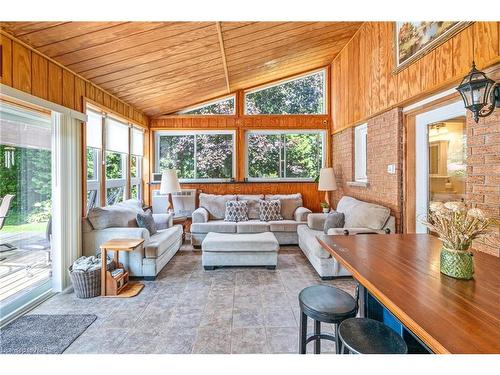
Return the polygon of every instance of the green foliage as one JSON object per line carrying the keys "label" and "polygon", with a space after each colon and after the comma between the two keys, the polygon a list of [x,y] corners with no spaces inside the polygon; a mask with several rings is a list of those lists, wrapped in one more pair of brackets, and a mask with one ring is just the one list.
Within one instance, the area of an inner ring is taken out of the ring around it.
{"label": "green foliage", "polygon": [[248,138],[248,173],[250,178],[277,178],[281,177],[280,161],[282,157],[283,144],[281,135],[277,134],[251,134]]}
{"label": "green foliage", "polygon": [[185,136],[161,136],[159,142],[160,142],[159,149],[159,161],[160,171],[167,169],[176,169],[179,178],[188,179],[193,179],[195,175],[194,172],[194,135],[187,135]]}
{"label": "green foliage", "polygon": [[47,201],[36,202],[33,206],[33,208],[27,217],[27,223],[35,223],[46,222],[51,218],[52,209],[51,200],[45,200]]}
{"label": "green foliage", "polygon": [[249,177],[254,178],[315,178],[318,174],[322,164],[322,141],[321,134],[317,133],[289,134],[250,134],[248,141],[248,157]]}
{"label": "green foliage", "polygon": [[233,97],[218,102],[203,106],[199,108],[191,110],[185,112],[181,112],[182,114],[193,115],[230,115],[234,113],[235,101]]}
{"label": "green foliage", "polygon": [[233,142],[231,134],[198,134],[194,135],[185,135],[160,136],[160,170],[172,168],[177,170],[179,178],[186,179],[203,178],[222,178],[227,179],[232,177],[232,158]]}
{"label": "green foliage", "polygon": [[278,85],[247,94],[245,102],[247,114],[320,114],[324,112],[324,71]]}
{"label": "green foliage", "polygon": [[124,172],[122,168],[122,158],[126,156],[116,152],[106,151],[106,179],[118,179],[125,178]]}
{"label": "green foliage", "polygon": [[[51,150],[46,150],[25,148],[0,145],[0,197],[10,194],[15,195],[9,213],[7,220],[7,224],[14,225],[26,223],[30,214],[39,209],[35,204],[45,201],[50,201],[52,188],[51,179]],[[14,163],[10,166],[6,161],[6,154],[14,152]]]}
{"label": "green foliage", "polygon": [[96,160],[95,158],[96,154],[96,150],[92,148],[88,147],[87,148],[86,153],[87,173],[87,180],[93,180],[97,179],[97,176],[94,176],[95,170],[95,166],[94,164]]}

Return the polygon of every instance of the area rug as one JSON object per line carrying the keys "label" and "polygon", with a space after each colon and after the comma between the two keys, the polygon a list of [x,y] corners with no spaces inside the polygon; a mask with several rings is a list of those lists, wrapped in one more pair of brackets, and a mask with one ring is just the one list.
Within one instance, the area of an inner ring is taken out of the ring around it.
{"label": "area rug", "polygon": [[24,315],[0,330],[0,353],[5,354],[61,354],[74,341],[96,320],[97,316],[88,314],[52,315]]}

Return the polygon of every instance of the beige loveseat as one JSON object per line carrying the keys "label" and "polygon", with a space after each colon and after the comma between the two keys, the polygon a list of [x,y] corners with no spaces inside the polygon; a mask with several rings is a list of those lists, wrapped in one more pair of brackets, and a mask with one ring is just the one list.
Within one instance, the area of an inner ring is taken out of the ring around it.
{"label": "beige loveseat", "polygon": [[89,212],[88,217],[83,219],[82,231],[83,237],[83,256],[95,255],[101,244],[108,240],[119,238],[141,238],[145,240],[144,245],[132,252],[121,252],[120,260],[130,272],[131,276],[142,277],[146,279],[153,279],[177,252],[182,244],[183,228],[179,225],[173,225],[173,218],[171,214],[152,214],[158,230],[156,234],[151,235],[147,229],[138,227],[136,220],[137,213],[143,212],[142,203],[138,200],[131,199],[111,206],[94,208]]}
{"label": "beige loveseat", "polygon": [[[344,196],[340,200],[335,211],[342,212],[345,216],[345,225],[341,228],[332,228],[327,231],[327,235],[351,235],[367,233],[386,234],[395,233],[395,218],[390,215],[390,209],[382,206],[358,200],[348,196]],[[327,214],[308,214],[307,224],[298,226],[298,234],[299,246],[319,275],[323,279],[330,279],[334,277],[345,276],[351,275],[324,249],[323,249],[317,239],[317,236],[325,235],[324,230],[324,224]]]}
{"label": "beige loveseat", "polygon": [[[201,245],[207,234],[211,232],[232,234],[237,233],[255,233],[272,232],[281,245],[287,245],[298,244],[297,227],[302,224],[306,223],[307,215],[311,213],[309,209],[302,207],[303,203],[301,194],[279,195],[214,195],[201,193],[199,197],[199,208],[194,211],[192,215],[191,236],[192,245],[197,247]],[[278,198],[281,202],[281,214],[284,220],[264,222],[259,220],[259,209],[258,203],[260,199],[270,200]],[[249,221],[231,222],[224,221],[225,211],[225,203],[230,200],[243,200],[247,201]]]}

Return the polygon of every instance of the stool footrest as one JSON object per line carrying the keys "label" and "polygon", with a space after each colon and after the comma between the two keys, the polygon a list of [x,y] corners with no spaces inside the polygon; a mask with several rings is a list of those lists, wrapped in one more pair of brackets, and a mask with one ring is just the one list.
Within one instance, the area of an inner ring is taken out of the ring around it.
{"label": "stool footrest", "polygon": [[321,333],[323,334],[312,334],[308,336],[306,340],[306,344],[317,339],[323,339],[333,341],[334,341],[335,343],[336,339],[334,335],[326,334]]}

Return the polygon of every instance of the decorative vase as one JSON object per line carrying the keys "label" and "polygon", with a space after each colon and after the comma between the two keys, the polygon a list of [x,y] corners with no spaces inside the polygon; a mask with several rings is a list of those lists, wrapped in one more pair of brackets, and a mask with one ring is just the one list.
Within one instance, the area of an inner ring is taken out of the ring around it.
{"label": "decorative vase", "polygon": [[448,276],[459,279],[463,279],[468,280],[472,279],[474,271],[473,254],[467,250],[458,250],[450,249],[443,245],[441,249],[440,258],[440,272]]}
{"label": "decorative vase", "polygon": [[329,214],[330,210],[329,208],[323,208],[322,211],[323,209],[323,213],[327,214],[328,212]]}

